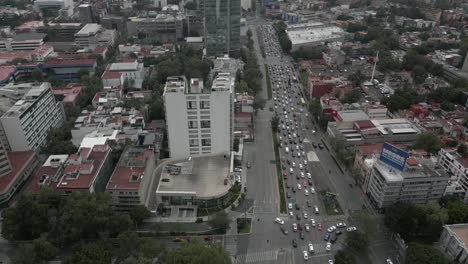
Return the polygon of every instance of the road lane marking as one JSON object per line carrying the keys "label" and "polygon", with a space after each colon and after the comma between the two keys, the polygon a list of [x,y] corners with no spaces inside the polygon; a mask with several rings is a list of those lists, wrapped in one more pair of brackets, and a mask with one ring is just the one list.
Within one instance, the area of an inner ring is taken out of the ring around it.
{"label": "road lane marking", "polygon": [[259,262],[272,261],[277,260],[278,256],[278,250],[269,250],[271,251],[266,251],[249,253],[244,255],[239,255],[238,254],[236,263],[254,263]]}
{"label": "road lane marking", "polygon": [[309,151],[307,154],[308,161],[311,162],[318,162],[320,161],[317,155],[314,151]]}

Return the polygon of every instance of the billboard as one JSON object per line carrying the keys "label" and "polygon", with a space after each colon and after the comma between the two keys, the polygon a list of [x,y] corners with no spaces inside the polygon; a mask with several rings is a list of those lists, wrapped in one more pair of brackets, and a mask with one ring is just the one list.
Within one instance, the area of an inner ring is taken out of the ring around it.
{"label": "billboard", "polygon": [[409,155],[408,152],[405,151],[390,144],[384,142],[380,156],[380,160],[386,164],[398,170],[403,171],[406,161]]}

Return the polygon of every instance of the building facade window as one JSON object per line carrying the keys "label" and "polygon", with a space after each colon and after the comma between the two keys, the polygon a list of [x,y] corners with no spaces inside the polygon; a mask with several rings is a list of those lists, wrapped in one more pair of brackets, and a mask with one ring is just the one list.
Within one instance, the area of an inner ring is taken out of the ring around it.
{"label": "building facade window", "polygon": [[201,123],[200,124],[201,128],[210,128],[211,126],[211,121],[209,120],[203,120],[199,122]]}
{"label": "building facade window", "polygon": [[211,146],[211,139],[202,139],[202,146]]}
{"label": "building facade window", "polygon": [[197,139],[190,139],[189,142],[189,146],[191,147],[195,147],[199,146],[199,140]]}
{"label": "building facade window", "polygon": [[187,109],[197,109],[196,101],[187,101]]}
{"label": "building facade window", "polygon": [[200,109],[209,109],[210,107],[210,101],[200,101]]}
{"label": "building facade window", "polygon": [[189,129],[198,128],[198,126],[197,121],[188,121],[188,127]]}

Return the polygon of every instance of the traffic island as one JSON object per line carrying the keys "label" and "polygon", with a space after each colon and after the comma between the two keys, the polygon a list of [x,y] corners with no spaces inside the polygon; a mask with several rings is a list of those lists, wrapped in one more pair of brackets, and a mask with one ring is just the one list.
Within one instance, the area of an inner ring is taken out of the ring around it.
{"label": "traffic island", "polygon": [[246,234],[250,233],[251,227],[251,218],[238,218],[237,221],[237,233],[240,234]]}
{"label": "traffic island", "polygon": [[322,200],[324,204],[327,215],[339,215],[343,214],[342,208],[341,208],[337,199],[337,194],[333,193],[329,191],[323,191],[321,192],[320,192]]}

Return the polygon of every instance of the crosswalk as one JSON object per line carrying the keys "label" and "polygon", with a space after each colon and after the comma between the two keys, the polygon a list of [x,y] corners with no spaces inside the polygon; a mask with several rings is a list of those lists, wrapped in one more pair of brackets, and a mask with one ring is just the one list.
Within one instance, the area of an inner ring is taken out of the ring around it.
{"label": "crosswalk", "polygon": [[237,245],[235,244],[226,244],[225,246],[225,250],[231,254],[229,255],[236,255],[237,253]]}
{"label": "crosswalk", "polygon": [[[314,248],[314,254],[319,254],[328,252],[326,250],[326,243],[312,243]],[[300,250],[309,252],[309,250],[308,245],[305,245],[300,248],[302,249]]]}
{"label": "crosswalk", "polygon": [[256,263],[277,260],[278,256],[278,250],[269,250],[271,251],[266,251],[249,253],[244,255],[238,255],[237,258],[236,263],[240,264],[247,263]]}

